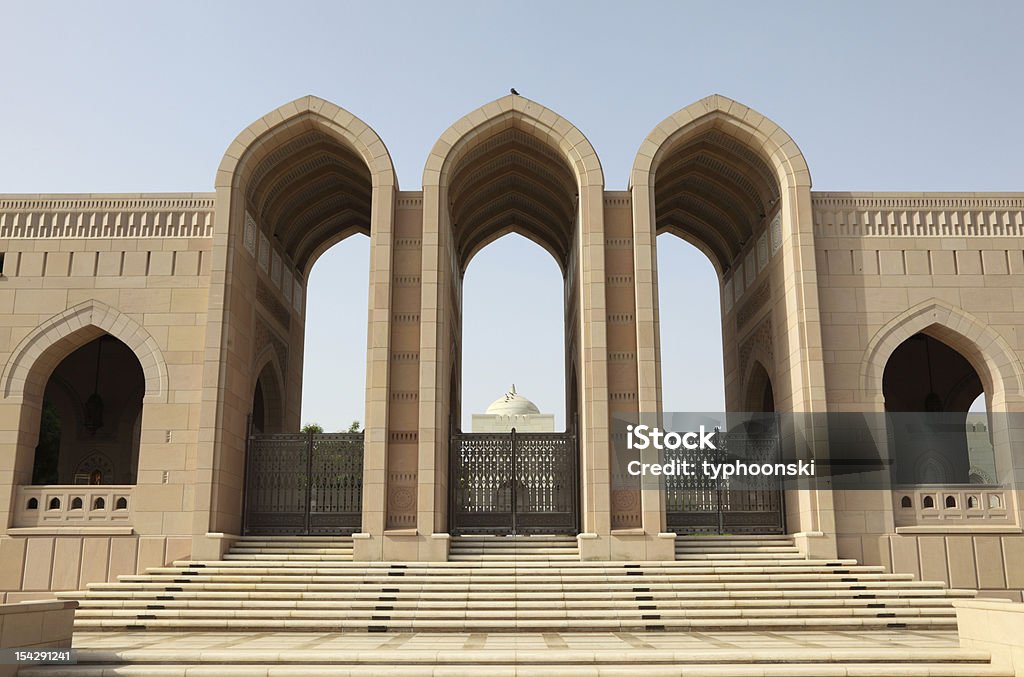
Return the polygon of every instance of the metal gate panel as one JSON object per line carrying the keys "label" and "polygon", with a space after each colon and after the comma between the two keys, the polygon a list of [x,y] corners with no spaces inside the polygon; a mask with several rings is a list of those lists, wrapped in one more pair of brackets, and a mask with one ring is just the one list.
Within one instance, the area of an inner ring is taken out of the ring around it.
{"label": "metal gate panel", "polygon": [[577,533],[577,510],[578,502],[576,489],[578,481],[575,440],[573,436],[544,433],[513,433],[515,505],[514,516],[515,532],[525,534]]}
{"label": "metal gate panel", "polygon": [[346,535],[358,531],[361,525],[362,497],[363,433],[322,433],[318,434],[262,434],[250,436],[247,449],[243,528],[244,534],[285,535],[331,534]]}
{"label": "metal gate panel", "polygon": [[310,510],[308,534],[350,534],[359,531],[361,524],[363,467],[363,434],[341,433],[313,435],[311,451]]}
{"label": "metal gate panel", "polygon": [[578,529],[578,478],[575,436],[569,433],[452,433],[450,449],[450,529],[453,534],[487,534],[576,533]]}
{"label": "metal gate panel", "polygon": [[[699,471],[690,476],[667,476],[664,483],[667,526],[670,530],[679,533],[784,533],[782,481],[779,477],[747,476],[713,480]],[[697,469],[705,459],[720,463],[730,460],[742,460],[748,463],[775,463],[781,461],[781,447],[777,433],[750,434],[730,432],[717,434],[716,440],[717,452],[698,450],[665,450],[665,460],[689,461]]]}

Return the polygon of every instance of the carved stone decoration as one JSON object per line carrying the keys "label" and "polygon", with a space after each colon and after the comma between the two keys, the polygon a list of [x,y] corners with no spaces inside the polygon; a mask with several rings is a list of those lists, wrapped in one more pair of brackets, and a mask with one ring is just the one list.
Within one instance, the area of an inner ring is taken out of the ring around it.
{"label": "carved stone decoration", "polygon": [[388,479],[387,518],[387,528],[391,529],[412,528],[416,526],[417,493],[417,472],[391,472]]}
{"label": "carved stone decoration", "polygon": [[285,267],[282,272],[282,278],[281,289],[286,303],[290,303],[292,298],[293,285],[291,272]]}
{"label": "carved stone decoration", "polygon": [[260,232],[259,237],[258,263],[260,268],[266,273],[269,271],[270,250],[270,243],[268,237],[262,232]]}
{"label": "carved stone decoration", "polygon": [[303,298],[303,288],[300,281],[297,277],[294,281],[294,285],[292,297],[292,303],[295,311],[301,313]]}
{"label": "carved stone decoration", "polygon": [[269,326],[265,320],[257,315],[255,322],[253,359],[262,353],[267,346],[271,346],[275,353],[282,372],[287,372],[288,352],[287,343]]}
{"label": "carved stone decoration", "polygon": [[751,332],[741,345],[739,351],[739,368],[740,374],[745,374],[751,355],[756,352],[764,356],[769,361],[774,362],[771,316],[769,316],[757,326],[755,330]]}
{"label": "carved stone decoration", "polygon": [[74,475],[76,484],[115,484],[119,483],[115,475],[115,466],[108,456],[97,451],[93,451],[76,465]]}
{"label": "carved stone decoration", "polygon": [[734,299],[733,282],[731,278],[724,285],[722,294],[724,309],[727,313],[731,310],[734,304]]}
{"label": "carved stone decoration", "polygon": [[757,241],[757,269],[759,273],[765,269],[769,260],[768,245],[768,233],[766,232],[760,235]]}
{"label": "carved stone decoration", "polygon": [[258,280],[256,287],[256,297],[259,302],[271,315],[276,320],[286,329],[290,326],[290,313],[289,309],[278,301],[275,294],[262,280]]}
{"label": "carved stone decoration", "polygon": [[755,258],[756,253],[753,249],[746,255],[744,264],[745,286],[749,288],[755,280],[757,273]]}
{"label": "carved stone decoration", "polygon": [[249,212],[245,213],[245,221],[243,233],[243,244],[245,248],[254,258],[256,254],[256,234],[257,228],[255,220]]}
{"label": "carved stone decoration", "polygon": [[771,295],[769,282],[766,279],[755,291],[750,294],[748,299],[738,308],[736,316],[737,327],[741,328],[754,318],[770,299]]}
{"label": "carved stone decoration", "polygon": [[280,255],[275,249],[272,253],[272,259],[270,275],[272,283],[279,288],[281,287],[282,260]]}
{"label": "carved stone decoration", "polygon": [[148,238],[212,238],[215,201],[212,197],[186,196],[181,197],[94,195],[76,197],[62,195],[58,196],[10,196],[0,199],[0,239],[27,238],[31,239]]}
{"label": "carved stone decoration", "polygon": [[642,517],[640,513],[640,490],[636,488],[617,488],[612,490],[610,498],[611,506],[611,520],[614,528],[631,528],[641,526],[642,522]]}
{"label": "carved stone decoration", "polygon": [[782,217],[780,211],[773,219],[770,226],[771,244],[771,255],[773,256],[781,249],[782,243]]}

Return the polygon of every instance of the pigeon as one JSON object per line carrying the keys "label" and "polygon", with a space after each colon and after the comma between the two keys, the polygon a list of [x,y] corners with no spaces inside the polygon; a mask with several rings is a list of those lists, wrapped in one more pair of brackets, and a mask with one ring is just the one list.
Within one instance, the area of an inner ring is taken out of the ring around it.
{"label": "pigeon", "polygon": [[513,95],[519,95],[519,93],[515,88],[511,88],[509,92]]}

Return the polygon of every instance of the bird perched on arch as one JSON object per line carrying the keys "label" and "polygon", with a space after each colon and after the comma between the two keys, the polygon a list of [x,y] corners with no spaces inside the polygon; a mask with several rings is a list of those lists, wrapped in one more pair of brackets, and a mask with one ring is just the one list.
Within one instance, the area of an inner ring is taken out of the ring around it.
{"label": "bird perched on arch", "polygon": [[510,88],[510,94],[518,96],[519,94],[519,92],[514,88]]}

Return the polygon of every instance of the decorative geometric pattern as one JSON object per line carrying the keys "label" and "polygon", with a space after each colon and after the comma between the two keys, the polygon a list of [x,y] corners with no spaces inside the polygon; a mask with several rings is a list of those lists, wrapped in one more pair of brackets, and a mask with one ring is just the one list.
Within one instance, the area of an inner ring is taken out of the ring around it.
{"label": "decorative geometric pattern", "polygon": [[[712,479],[702,472],[696,472],[691,475],[664,476],[665,509],[669,529],[678,533],[702,533],[783,532],[783,511],[782,482],[778,477],[755,476]],[[717,433],[715,462],[742,460],[748,463],[774,463],[781,460],[778,431],[773,430],[761,433]],[[664,451],[665,461],[687,461],[698,466],[708,458],[709,452],[705,450],[687,450],[681,449]]]}
{"label": "decorative geometric pattern", "polygon": [[281,289],[286,303],[291,303],[293,287],[293,281],[291,272],[287,268],[283,268],[282,275]]}
{"label": "decorative geometric pattern", "polygon": [[99,238],[208,238],[213,236],[214,197],[86,197],[78,198],[63,196],[56,199],[18,198],[0,199],[0,239],[43,238],[80,239]]}
{"label": "decorative geometric pattern", "polygon": [[294,308],[297,312],[301,312],[302,308],[303,292],[303,288],[299,280],[295,279],[293,288],[292,303]]}
{"label": "decorative geometric pattern", "polygon": [[243,236],[243,243],[245,248],[254,258],[256,254],[256,236],[257,228],[255,220],[249,212],[246,212]]}
{"label": "decorative geometric pattern", "polygon": [[282,262],[280,254],[275,249],[272,253],[272,259],[270,275],[271,280],[275,287],[280,289],[281,285],[281,278]]}
{"label": "decorative geometric pattern", "polygon": [[575,533],[577,526],[577,454],[575,436],[569,433],[454,433],[451,443],[451,533],[456,534],[479,533]]}
{"label": "decorative geometric pattern", "polygon": [[748,362],[755,349],[764,356],[769,362],[773,362],[772,320],[769,314],[757,327],[742,344],[739,351],[740,364],[739,366],[741,374],[745,374]]}
{"label": "decorative geometric pattern", "polygon": [[289,309],[278,301],[273,291],[261,280],[257,280],[256,291],[256,298],[284,328],[289,328],[291,315]]}
{"label": "decorative geometric pattern", "polygon": [[270,242],[266,235],[261,231],[259,235],[259,242],[258,263],[260,268],[266,273],[269,271],[270,247]]}
{"label": "decorative geometric pattern", "polygon": [[244,529],[245,534],[350,534],[358,531],[361,525],[363,464],[363,433],[325,433],[321,434],[263,434],[250,437],[247,454],[246,499]]}
{"label": "decorative geometric pattern", "polygon": [[770,225],[771,251],[771,255],[773,256],[778,252],[782,245],[782,217],[780,211],[773,219]]}
{"label": "decorative geometric pattern", "polygon": [[750,320],[754,318],[770,299],[770,285],[768,281],[764,281],[738,309],[736,315],[736,321],[738,329],[745,326]]}
{"label": "decorative geometric pattern", "polygon": [[757,270],[759,274],[768,264],[769,257],[768,248],[768,235],[766,231],[760,235],[757,241]]}

